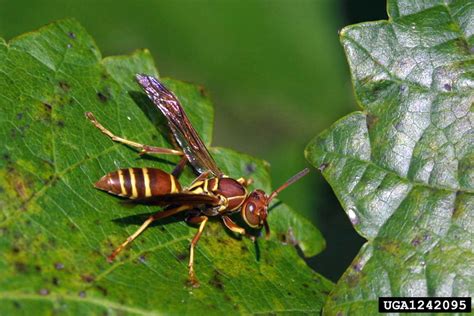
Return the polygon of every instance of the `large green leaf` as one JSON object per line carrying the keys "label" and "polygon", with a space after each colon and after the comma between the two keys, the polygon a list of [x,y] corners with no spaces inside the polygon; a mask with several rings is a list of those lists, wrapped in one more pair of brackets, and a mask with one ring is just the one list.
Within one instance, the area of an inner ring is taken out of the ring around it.
{"label": "large green leaf", "polygon": [[[187,285],[188,243],[197,230],[177,220],[158,223],[150,228],[111,264],[106,263],[106,255],[136,229],[147,216],[158,209],[145,206],[126,207],[116,198],[93,188],[92,184],[106,173],[119,168],[149,166],[172,170],[177,157],[139,157],[134,150],[112,142],[91,125],[83,113],[91,110],[101,122],[119,135],[155,146],[170,146],[166,136],[168,131],[163,118],[150,103],[134,80],[135,73],[157,74],[150,53],[145,50],[126,56],[101,59],[99,50],[84,29],[73,20],[65,20],[19,37],[7,43],[0,38],[0,135],[2,140],[0,168],[0,314],[95,314],[104,313],[121,314],[200,313],[204,311],[210,314],[269,313],[292,311],[318,313],[333,284],[308,268],[292,245],[298,244],[306,255],[314,255],[324,248],[324,241],[316,228],[281,203],[271,211],[269,221],[274,233],[269,241],[259,239],[255,245],[247,239],[242,240],[225,231],[218,221],[210,222],[197,248],[196,271],[202,286],[196,290]],[[209,145],[212,132],[213,109],[202,88],[165,78],[166,84],[177,93],[197,130]],[[225,172],[234,177],[253,177],[256,187],[271,190],[266,162],[227,149],[213,148],[212,153]],[[194,174],[188,169],[180,180],[186,185],[192,180]]]}
{"label": "large green leaf", "polygon": [[333,188],[356,230],[368,240],[334,289],[325,307],[326,314],[377,313],[378,296],[472,296],[474,292],[474,135],[473,131],[474,71],[473,47],[474,43],[474,3],[470,1],[388,1],[389,21],[365,23],[348,27],[341,31],[341,39],[350,65],[356,96],[363,110],[344,117],[312,141],[307,148],[307,158],[320,169]]}

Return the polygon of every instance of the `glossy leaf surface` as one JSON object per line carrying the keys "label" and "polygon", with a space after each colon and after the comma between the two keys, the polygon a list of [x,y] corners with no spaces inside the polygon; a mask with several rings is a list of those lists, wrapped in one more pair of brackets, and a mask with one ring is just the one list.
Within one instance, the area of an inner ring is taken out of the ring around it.
{"label": "glossy leaf surface", "polygon": [[320,169],[336,193],[355,229],[368,241],[338,283],[325,306],[326,314],[377,314],[379,296],[472,296],[474,292],[474,132],[473,128],[474,76],[474,3],[470,1],[391,1],[387,3],[390,20],[358,24],[342,29],[340,36],[350,65],[356,97],[363,110],[344,117],[312,141],[307,148],[307,158]]}

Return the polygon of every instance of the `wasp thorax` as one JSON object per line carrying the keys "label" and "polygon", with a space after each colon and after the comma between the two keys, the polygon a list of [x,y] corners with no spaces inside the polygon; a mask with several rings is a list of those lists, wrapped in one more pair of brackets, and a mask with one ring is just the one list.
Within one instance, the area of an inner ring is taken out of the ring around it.
{"label": "wasp thorax", "polygon": [[261,228],[266,220],[267,215],[268,199],[267,195],[261,190],[255,190],[249,195],[243,204],[241,213],[244,220],[250,227],[255,228]]}

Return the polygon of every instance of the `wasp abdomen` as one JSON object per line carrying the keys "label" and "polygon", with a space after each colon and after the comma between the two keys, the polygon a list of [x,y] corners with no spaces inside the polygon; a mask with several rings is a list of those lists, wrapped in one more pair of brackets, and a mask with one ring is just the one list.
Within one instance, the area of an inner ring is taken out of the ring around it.
{"label": "wasp abdomen", "polygon": [[159,169],[151,168],[129,168],[125,169],[120,169],[103,176],[95,185],[96,188],[106,191],[112,194],[132,199],[143,198],[171,193],[176,193],[181,191],[181,186],[174,176]]}

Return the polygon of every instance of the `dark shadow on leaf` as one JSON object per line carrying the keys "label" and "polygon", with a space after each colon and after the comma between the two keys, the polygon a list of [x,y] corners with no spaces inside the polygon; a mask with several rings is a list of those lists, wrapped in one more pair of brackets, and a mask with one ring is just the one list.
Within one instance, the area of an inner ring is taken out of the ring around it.
{"label": "dark shadow on leaf", "polygon": [[[260,259],[260,251],[258,243],[258,238],[261,237],[261,230],[252,229],[245,224],[239,212],[234,214],[231,217],[234,222],[241,227],[245,228],[246,232],[256,237],[257,237],[255,242],[253,244],[255,248],[256,258],[257,261],[261,260]],[[222,224],[223,228],[228,236],[241,241],[242,242],[246,237],[239,234],[235,233],[226,228],[224,224]]]}
{"label": "dark shadow on leaf", "polygon": [[177,163],[166,159],[165,158],[161,158],[155,155],[151,155],[146,154],[142,155],[138,155],[140,156],[136,158],[137,160],[140,159],[148,161],[156,162],[157,163],[166,164],[171,166],[175,166]]}
{"label": "dark shadow on leaf", "polygon": [[259,244],[259,239],[256,239],[255,243],[254,241],[255,249],[256,259],[258,263],[260,260],[261,254]]}
{"label": "dark shadow on leaf", "polygon": [[[156,213],[157,212],[152,212],[148,213],[144,213],[132,215],[111,220],[121,226],[125,226],[134,225],[139,226],[143,224],[148,217]],[[159,226],[180,222],[185,220],[185,214],[176,214],[176,215],[155,221],[149,227]]]}

